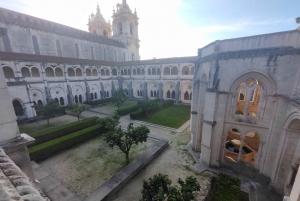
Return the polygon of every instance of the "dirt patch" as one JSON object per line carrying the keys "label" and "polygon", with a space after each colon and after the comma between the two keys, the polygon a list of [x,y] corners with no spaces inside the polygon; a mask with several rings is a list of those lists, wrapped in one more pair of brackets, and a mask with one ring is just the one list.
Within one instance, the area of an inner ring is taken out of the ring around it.
{"label": "dirt patch", "polygon": [[[62,152],[44,161],[39,164],[49,173],[57,179],[64,185],[78,196],[82,198],[86,197],[100,186],[111,177],[125,166],[125,156],[116,146],[114,149],[110,148],[104,140],[103,135],[94,139],[88,141],[80,145],[78,145],[68,150]],[[133,146],[131,152],[130,157],[131,161],[135,158],[138,153],[142,153],[156,142],[149,140],[145,143]]]}

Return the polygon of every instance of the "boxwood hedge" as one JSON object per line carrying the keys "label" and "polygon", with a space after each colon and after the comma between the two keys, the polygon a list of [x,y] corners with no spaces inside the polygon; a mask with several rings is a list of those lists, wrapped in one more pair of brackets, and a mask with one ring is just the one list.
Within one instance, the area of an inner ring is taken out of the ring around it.
{"label": "boxwood hedge", "polygon": [[117,114],[121,116],[125,115],[138,110],[138,105],[132,105],[134,106],[125,107],[118,110],[116,110]]}
{"label": "boxwood hedge", "polygon": [[71,123],[53,128],[38,132],[35,133],[30,135],[31,137],[35,138],[35,143],[28,146],[28,147],[32,147],[37,145],[60,137],[77,131],[80,130],[90,127],[96,124],[98,119],[98,117],[92,117],[87,119],[86,119]]}
{"label": "boxwood hedge", "polygon": [[74,145],[82,142],[86,140],[101,134],[102,132],[103,134],[103,127],[99,124],[93,126],[64,136],[38,145],[33,147],[29,148],[29,152],[31,160],[40,161],[49,157],[54,153],[70,147]]}
{"label": "boxwood hedge", "polygon": [[113,101],[112,100],[112,98],[108,98],[104,99],[98,100],[88,102],[87,104],[92,105],[97,105],[109,102]]}

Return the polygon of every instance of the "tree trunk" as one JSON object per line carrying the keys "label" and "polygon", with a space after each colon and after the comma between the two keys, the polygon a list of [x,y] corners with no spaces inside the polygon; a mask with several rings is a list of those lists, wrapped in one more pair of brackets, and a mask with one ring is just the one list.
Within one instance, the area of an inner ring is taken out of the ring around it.
{"label": "tree trunk", "polygon": [[129,164],[129,153],[130,152],[126,153],[126,164]]}
{"label": "tree trunk", "polygon": [[49,122],[50,118],[49,116],[47,119],[48,126],[49,126]]}
{"label": "tree trunk", "polygon": [[80,115],[77,115],[78,121],[80,120]]}

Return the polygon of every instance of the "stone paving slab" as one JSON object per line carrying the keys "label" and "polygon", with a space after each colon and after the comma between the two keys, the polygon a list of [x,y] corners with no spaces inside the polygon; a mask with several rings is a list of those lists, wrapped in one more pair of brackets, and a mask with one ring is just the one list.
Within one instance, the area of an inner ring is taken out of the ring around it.
{"label": "stone paving slab", "polygon": [[44,179],[44,178],[49,176],[49,173],[44,170],[43,168],[39,167],[35,169],[34,168],[34,173],[35,177],[37,180],[41,180]]}
{"label": "stone paving slab", "polygon": [[45,194],[53,201],[67,201],[72,198],[75,197],[74,194],[65,187],[62,185],[60,185],[56,187],[50,191],[46,193]]}
{"label": "stone paving slab", "polygon": [[45,179],[40,180],[41,186],[44,193],[47,193],[55,188],[60,185],[62,184],[58,181],[58,180],[51,176],[48,176],[44,178]]}

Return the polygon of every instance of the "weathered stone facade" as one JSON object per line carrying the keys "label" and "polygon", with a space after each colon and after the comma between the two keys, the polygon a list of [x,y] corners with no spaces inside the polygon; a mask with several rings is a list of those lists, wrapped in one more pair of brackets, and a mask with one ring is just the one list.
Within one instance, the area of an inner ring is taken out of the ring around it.
{"label": "weathered stone facade", "polygon": [[300,156],[300,126],[299,99],[298,95],[300,79],[300,33],[298,30],[225,40],[214,42],[198,50],[198,59],[196,63],[196,71],[194,76],[191,127],[193,148],[201,152],[200,159],[205,164],[218,167],[222,165],[241,163],[247,164],[271,179],[271,185],[288,196],[294,181],[294,176],[298,169]]}

